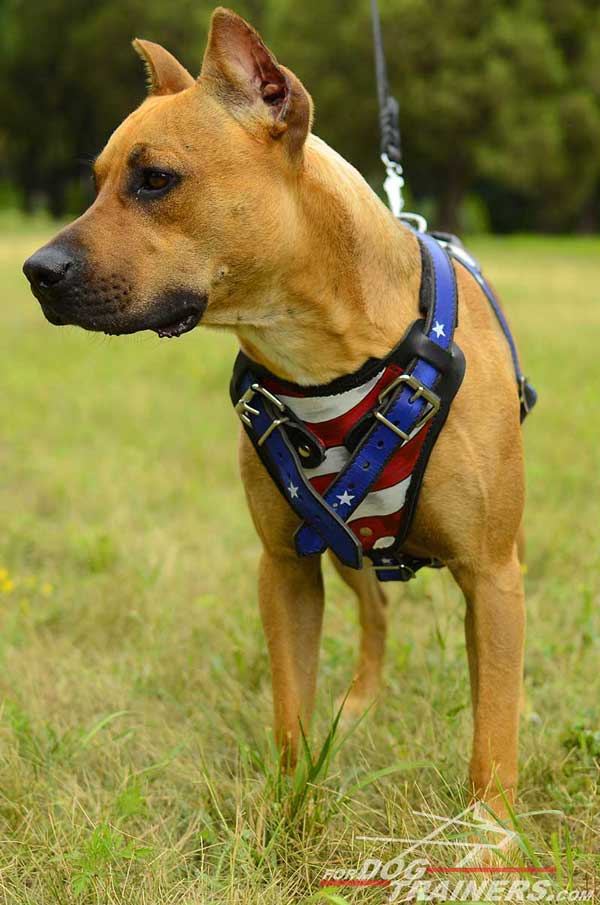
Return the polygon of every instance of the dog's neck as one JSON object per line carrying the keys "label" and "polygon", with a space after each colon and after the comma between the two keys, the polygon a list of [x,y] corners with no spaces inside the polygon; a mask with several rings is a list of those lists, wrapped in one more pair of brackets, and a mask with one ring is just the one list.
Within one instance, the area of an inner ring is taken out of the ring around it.
{"label": "dog's neck", "polygon": [[240,344],[249,356],[283,378],[305,385],[324,383],[355,370],[369,358],[384,356],[402,336],[410,322],[418,315],[418,298],[420,279],[420,257],[416,240],[410,231],[397,222],[356,170],[322,141],[313,136],[307,144],[304,167],[293,190],[298,209],[296,233],[290,243],[289,258],[276,277],[271,278],[266,307],[263,299],[261,322],[235,326]]}

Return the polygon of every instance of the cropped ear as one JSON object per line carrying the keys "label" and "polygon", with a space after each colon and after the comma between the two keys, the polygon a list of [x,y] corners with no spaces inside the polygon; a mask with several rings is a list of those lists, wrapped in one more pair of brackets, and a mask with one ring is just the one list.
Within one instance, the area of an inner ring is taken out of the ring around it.
{"label": "cropped ear", "polygon": [[177,93],[195,84],[193,77],[169,52],[160,45],[149,41],[136,38],[132,43],[135,50],[142,59],[146,68],[149,84],[149,95],[165,95]]}
{"label": "cropped ear", "polygon": [[307,91],[294,74],[279,64],[273,54],[267,49],[258,33],[241,17],[229,10],[219,7],[213,13],[208,41],[201,72],[200,80],[224,107],[250,131],[264,133],[265,128],[272,138],[284,140],[292,157],[300,154],[311,125],[312,115],[312,101]]}

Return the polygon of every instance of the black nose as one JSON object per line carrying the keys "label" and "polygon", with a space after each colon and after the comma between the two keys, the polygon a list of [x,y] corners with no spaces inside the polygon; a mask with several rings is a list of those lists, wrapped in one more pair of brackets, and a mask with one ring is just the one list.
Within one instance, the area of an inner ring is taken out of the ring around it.
{"label": "black nose", "polygon": [[23,271],[33,288],[48,290],[67,280],[74,270],[74,259],[68,249],[60,245],[50,244],[40,249],[27,259],[23,266]]}

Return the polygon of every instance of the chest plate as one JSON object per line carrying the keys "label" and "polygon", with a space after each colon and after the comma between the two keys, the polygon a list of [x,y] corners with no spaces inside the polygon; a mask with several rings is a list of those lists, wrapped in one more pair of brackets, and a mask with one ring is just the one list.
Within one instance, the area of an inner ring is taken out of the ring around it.
{"label": "chest plate", "polygon": [[[322,496],[335,479],[349,463],[352,453],[346,444],[354,428],[379,406],[379,400],[404,371],[396,364],[390,363],[372,377],[354,388],[329,396],[300,395],[292,392],[274,377],[265,379],[264,384],[322,444],[323,460],[316,466],[305,465],[301,452],[300,459],[304,475],[318,494]],[[360,543],[364,552],[393,546],[399,532],[411,479],[430,426],[430,421],[401,447],[385,465],[362,501],[345,521]],[[343,519],[354,501],[351,486],[340,490],[332,504]]]}

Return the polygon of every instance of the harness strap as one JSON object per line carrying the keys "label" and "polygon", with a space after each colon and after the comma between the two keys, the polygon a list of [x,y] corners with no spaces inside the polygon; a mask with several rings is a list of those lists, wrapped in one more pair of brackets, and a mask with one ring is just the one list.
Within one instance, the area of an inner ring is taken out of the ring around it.
{"label": "harness strap", "polygon": [[275,483],[297,515],[328,540],[328,544],[342,563],[356,569],[362,567],[362,548],[359,541],[336,512],[319,496],[305,476],[296,450],[288,438],[286,431],[278,429],[288,422],[291,413],[278,399],[261,385],[251,370],[244,370],[236,381],[236,370],[242,359],[238,358],[231,385],[232,401],[256,450]]}
{"label": "harness strap", "polygon": [[[351,458],[323,495],[324,502],[347,521],[364,499],[390,459],[407,441],[436,417],[440,409],[441,401],[435,390],[441,370],[425,358],[416,358],[407,369],[384,393],[392,398],[384,412],[376,412],[373,426],[356,448]],[[448,256],[436,240],[424,235],[419,237],[422,249],[430,260],[433,285],[424,332],[429,340],[447,354],[451,346],[457,317],[457,295],[454,269]],[[300,556],[323,553],[327,546],[327,540],[310,525],[303,524],[295,534],[295,547]]]}
{"label": "harness strap", "polygon": [[499,323],[509,348],[517,381],[521,411],[521,422],[536,404],[537,400],[537,392],[523,373],[513,335],[498,299],[483,275],[478,261],[466,251],[460,239],[450,234],[433,232],[433,236],[446,250],[449,255],[460,263],[474,278],[484,293]]}

